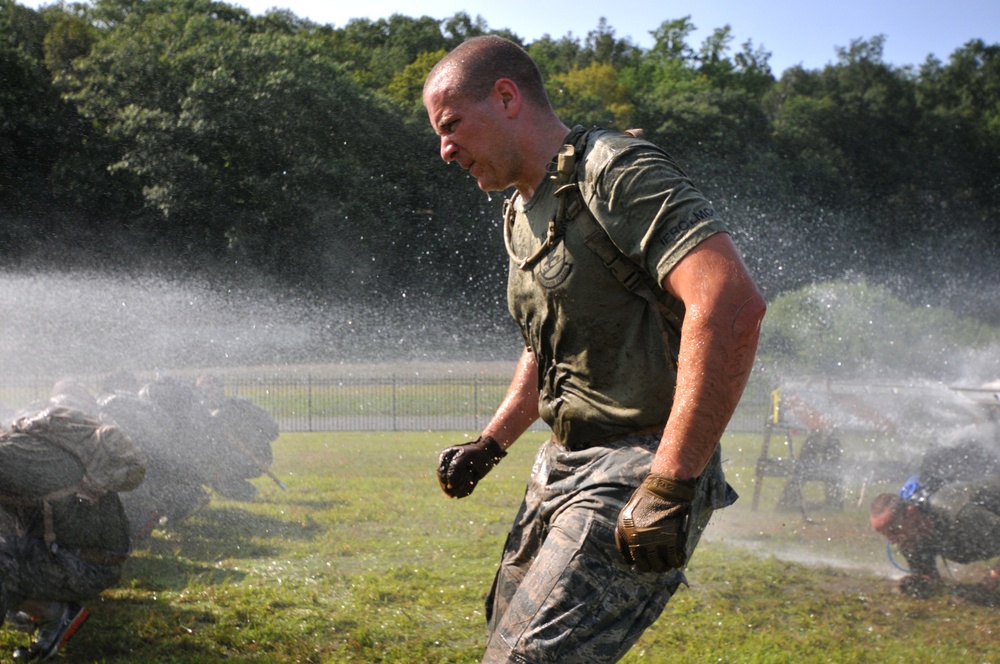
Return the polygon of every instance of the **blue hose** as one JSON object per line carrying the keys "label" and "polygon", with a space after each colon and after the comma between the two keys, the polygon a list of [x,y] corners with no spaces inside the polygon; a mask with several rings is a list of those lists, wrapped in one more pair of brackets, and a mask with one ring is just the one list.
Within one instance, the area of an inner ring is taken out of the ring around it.
{"label": "blue hose", "polygon": [[891,564],[897,569],[907,574],[911,574],[915,573],[912,570],[904,568],[897,563],[894,558],[891,547],[891,543],[887,539],[886,544],[886,549],[888,558]]}

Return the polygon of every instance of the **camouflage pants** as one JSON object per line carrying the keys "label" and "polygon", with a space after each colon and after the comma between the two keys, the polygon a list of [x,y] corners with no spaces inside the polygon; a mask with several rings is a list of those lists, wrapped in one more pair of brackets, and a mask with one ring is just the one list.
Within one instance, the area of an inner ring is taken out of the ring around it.
{"label": "camouflage pants", "polygon": [[57,601],[86,601],[95,597],[102,591],[118,582],[121,572],[119,567],[88,563],[67,552],[57,549],[54,553],[40,538],[5,536],[0,539],[0,581],[2,585],[0,615],[0,621],[8,610],[15,609],[26,599]]}
{"label": "camouflage pants", "polygon": [[[545,443],[538,452],[524,500],[506,542],[500,567],[487,601],[488,643],[483,663],[558,664],[615,662],[620,659],[658,617],[685,577],[681,569],[663,573],[641,573],[626,565],[616,547],[614,535],[618,514],[650,469],[659,435],[635,435],[579,451],[569,451],[553,441]],[[731,503],[736,497],[724,480],[718,448],[698,482],[698,493],[692,505],[692,526],[686,550],[692,554],[713,510]]]}

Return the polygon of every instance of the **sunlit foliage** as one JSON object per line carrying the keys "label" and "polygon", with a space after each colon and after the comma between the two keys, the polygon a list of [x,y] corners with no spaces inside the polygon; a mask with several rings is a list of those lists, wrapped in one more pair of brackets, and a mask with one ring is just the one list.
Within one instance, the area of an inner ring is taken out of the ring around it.
{"label": "sunlit foliage", "polygon": [[[396,16],[378,20],[358,19],[340,27],[314,24],[282,9],[255,17],[241,7],[211,0],[105,0],[32,9],[0,0],[0,215],[0,255],[9,261],[46,259],[54,242],[72,246],[60,260],[130,262],[157,254],[162,262],[185,261],[196,269],[241,265],[318,295],[334,290],[380,297],[400,292],[469,293],[469,302],[493,302],[502,285],[503,256],[496,251],[495,216],[499,198],[484,196],[454,168],[442,167],[419,100],[423,77],[441,55],[469,36],[498,33],[520,41],[539,64],[556,108],[567,123],[644,129],[648,138],[666,147],[725,212],[758,279],[771,297],[814,280],[840,277],[845,266],[908,301],[928,301],[998,323],[995,259],[1000,248],[1000,47],[973,38],[948,58],[900,68],[883,61],[883,34],[836,47],[837,62],[816,71],[795,67],[774,77],[765,47],[748,40],[736,49],[730,25],[718,26],[698,46],[689,42],[696,29],[689,16],[651,23],[652,48],[640,48],[602,19],[588,35],[545,36],[531,43],[463,12],[445,18]],[[504,315],[490,304],[476,315]]]}

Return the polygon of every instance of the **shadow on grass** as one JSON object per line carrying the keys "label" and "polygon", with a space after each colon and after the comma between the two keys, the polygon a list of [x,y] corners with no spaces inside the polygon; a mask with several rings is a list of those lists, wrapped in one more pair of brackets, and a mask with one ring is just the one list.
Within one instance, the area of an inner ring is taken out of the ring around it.
{"label": "shadow on grass", "polygon": [[206,542],[235,542],[239,544],[247,544],[256,538],[281,539],[292,539],[298,541],[307,541],[313,537],[315,528],[304,528],[301,523],[255,512],[234,506],[207,507],[195,514],[177,529],[187,540],[200,540]]}
{"label": "shadow on grass", "polygon": [[193,580],[200,585],[216,585],[241,581],[246,575],[241,572],[216,568],[169,555],[162,555],[146,551],[137,553],[126,563],[121,581],[119,585],[123,587],[149,591],[173,591],[178,592],[186,588]]}
{"label": "shadow on grass", "polygon": [[219,567],[219,562],[228,559],[268,558],[282,555],[287,547],[314,539],[320,529],[311,519],[306,522],[292,522],[231,506],[205,507],[183,523],[168,526],[136,545],[133,555],[126,565],[124,582],[148,589],[183,589],[191,577],[207,585],[241,580],[244,574]]}
{"label": "shadow on grass", "polygon": [[[155,595],[147,598],[126,595],[126,591],[118,590],[119,597],[102,596],[85,604],[91,612],[89,618],[60,650],[58,659],[73,662],[214,662],[229,658],[225,647],[211,637],[219,628],[219,617],[210,611],[158,600]],[[29,645],[32,637],[29,633],[10,629],[2,629],[0,633],[0,661],[10,661],[10,656],[16,647]]]}
{"label": "shadow on grass", "polygon": [[133,597],[116,597],[95,606],[90,619],[64,648],[68,661],[137,662],[200,662],[217,661],[224,658],[223,649],[202,633],[215,631],[218,617],[211,612],[192,607],[185,607],[151,598]]}
{"label": "shadow on grass", "polygon": [[346,500],[300,500],[288,500],[282,501],[282,504],[299,507],[307,508],[313,510],[322,510],[335,509],[339,507],[347,507],[351,506],[351,502]]}
{"label": "shadow on grass", "polygon": [[950,588],[953,595],[966,601],[980,606],[992,608],[1000,608],[1000,590],[992,589],[985,587],[980,583],[959,583]]}

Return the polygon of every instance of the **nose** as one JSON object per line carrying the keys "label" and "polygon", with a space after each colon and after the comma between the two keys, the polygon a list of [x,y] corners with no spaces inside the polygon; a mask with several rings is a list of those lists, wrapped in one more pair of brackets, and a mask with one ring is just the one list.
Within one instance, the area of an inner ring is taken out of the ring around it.
{"label": "nose", "polygon": [[440,153],[442,159],[446,162],[451,162],[457,158],[458,148],[450,139],[448,136],[441,136]]}

